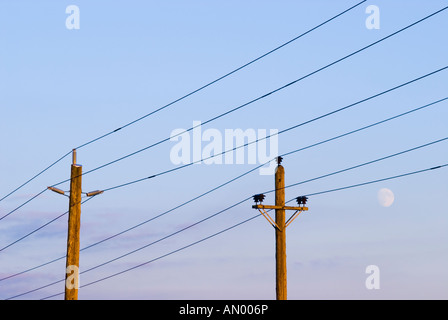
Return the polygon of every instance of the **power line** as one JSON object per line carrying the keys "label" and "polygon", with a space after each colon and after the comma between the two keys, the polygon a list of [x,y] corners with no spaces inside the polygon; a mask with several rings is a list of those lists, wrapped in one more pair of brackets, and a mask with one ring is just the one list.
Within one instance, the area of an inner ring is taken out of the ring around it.
{"label": "power line", "polygon": [[[274,134],[268,135],[265,137],[259,138],[241,145],[224,151],[220,153],[185,164],[147,177],[132,181],[119,185],[105,189],[103,191],[108,191],[126,186],[163,175],[169,173],[185,168],[197,163],[201,163],[203,161],[211,159],[250,145],[256,143],[260,141],[265,140],[297,128],[306,124],[310,123],[351,107],[398,88],[404,86],[402,85],[390,89],[378,94],[362,100],[342,108],[333,111],[293,126],[282,130]],[[446,97],[407,112],[371,125],[369,127],[388,121],[419,110],[447,100],[448,97]],[[437,71],[437,72],[448,68],[448,66]],[[282,155],[285,156],[296,151],[291,151],[290,153]],[[355,130],[358,131],[362,130],[366,128],[362,128]],[[333,140],[339,137],[335,137],[330,139]],[[350,134],[354,132],[350,132],[343,135]],[[266,165],[269,161],[260,166]],[[411,83],[410,81],[405,84]],[[323,142],[318,143],[322,144]]]}
{"label": "power line", "polygon": [[[81,274],[85,273],[105,265],[141,250],[159,242],[175,235],[201,223],[208,220],[241,204],[252,198],[252,195],[242,200],[203,219],[166,236],[122,255],[81,272]],[[333,175],[348,171],[393,157],[441,142],[447,140],[448,140],[448,137],[438,140],[390,155],[344,169],[327,174],[311,179],[285,186],[285,188],[288,188],[320,179]],[[362,183],[350,186],[309,194],[306,196],[311,196],[336,191],[356,187],[387,180],[393,179],[440,168],[447,166],[448,164],[434,167],[400,175]],[[23,294],[22,295],[36,291],[52,285],[64,280],[58,280],[58,281]],[[2,279],[1,281],[26,272],[25,271]],[[264,192],[264,194],[273,192],[276,190],[271,190]],[[60,258],[44,264],[46,265],[52,262],[59,260]],[[28,271],[33,270],[37,268],[37,267],[27,270]],[[295,199],[287,201],[287,203]],[[16,296],[11,298],[18,297]]]}
{"label": "power line", "polygon": [[44,189],[35,195],[31,198],[26,201],[14,209],[10,211],[6,214],[1,217],[0,216],[0,221],[18,210],[33,200],[38,197],[46,191],[48,189]]}
{"label": "power line", "polygon": [[[341,173],[355,169],[378,162],[394,157],[410,152],[442,142],[448,140],[448,137],[437,140],[415,147],[399,152],[370,161],[347,168],[323,175],[310,179],[285,186],[285,189],[324,178]],[[104,265],[141,250],[172,236],[177,234],[199,224],[208,220],[250,199],[252,199],[252,195],[220,211],[201,220],[171,234],[153,242],[125,254],[94,267],[87,270],[85,272],[92,270]],[[275,192],[275,189],[268,191],[262,193],[265,194]]]}
{"label": "power line", "polygon": [[[147,261],[140,264],[105,277],[96,280],[88,283],[80,287],[82,288],[98,283],[119,275],[126,273],[143,266],[161,259],[188,248],[205,241],[245,223],[250,221],[258,217],[258,215],[256,215],[232,226],[222,230],[207,237],[201,239],[190,244],[153,259]],[[59,293],[54,295],[48,296],[42,299],[43,300],[51,298],[63,293]],[[29,292],[24,293],[20,295],[28,294]],[[21,295],[13,297],[9,299],[12,299]],[[34,291],[42,289],[43,288],[39,288]],[[54,284],[56,283],[52,283],[52,285]]]}
{"label": "power line", "polygon": [[364,0],[345,10],[338,14],[303,33],[288,41],[273,49],[262,55],[216,79],[197,89],[157,109],[139,118],[128,123],[123,126],[90,141],[78,147],[81,148],[96,141],[125,128],[138,122],[178,102],[208,87],[239,71],[252,64],[273,53],[297,40],[317,29],[332,21],[362,4],[368,0]]}
{"label": "power line", "polygon": [[[344,107],[332,111],[328,113],[291,127],[283,130],[276,134],[280,134],[296,128],[323,118],[354,106],[361,103],[379,96],[397,89],[442,71],[448,68],[448,66],[444,67],[409,81],[397,86]],[[309,74],[273,91],[236,108],[232,109],[232,112],[244,106],[256,101],[305,78],[349,57],[402,31],[416,24],[421,22],[438,13],[448,8],[448,6],[420,20],[385,37],[363,48],[358,50],[351,54],[332,63]],[[112,161],[90,170],[83,173],[83,175],[93,172],[117,162],[125,159],[169,140],[171,138],[166,138],[156,143]],[[193,162],[180,167],[174,168],[158,174],[159,175],[178,170],[197,162]],[[127,183],[121,186],[135,183],[156,177],[158,175],[153,175],[131,182]],[[39,194],[0,218],[1,220],[38,196]],[[56,186],[69,181],[71,179],[67,179],[61,182],[51,185]],[[205,124],[212,121],[217,118],[215,117],[201,124]],[[184,132],[191,131],[198,126],[194,126]],[[226,151],[227,152],[235,150],[241,146],[236,148]],[[228,113],[226,112],[217,117],[220,117]],[[265,139],[269,138],[273,135],[268,135]],[[252,142],[244,145],[245,146],[255,142]],[[177,134],[179,135],[185,132]]]}
{"label": "power line", "polygon": [[[375,42],[352,53],[332,63],[309,74],[271,92],[240,106],[229,111],[214,118],[207,120],[204,124],[212,121],[220,117],[236,110],[250,103],[257,101],[262,98],[266,97],[273,93],[285,88],[307,77],[320,71],[325,69],[330,66],[339,62],[376,44],[389,38],[394,35],[407,29],[414,25],[415,25],[443,11],[448,8],[448,6],[424,18],[417,21],[412,24],[393,33]],[[113,161],[101,166],[86,172],[85,174],[89,173],[126,158],[149,148],[167,140],[167,138],[157,143],[121,158]],[[44,192],[43,190],[42,192],[32,198],[17,208],[0,218],[1,220],[12,213]],[[310,122],[350,107],[351,106],[346,106],[346,107],[336,110],[330,113],[317,118],[313,119],[308,122]],[[140,179],[120,186],[127,185],[155,177],[155,175]],[[298,126],[294,126],[283,131],[283,132],[290,130]],[[438,72],[447,68],[445,67],[434,72]],[[186,131],[194,129],[196,127],[193,127]],[[68,181],[66,180],[55,185]],[[168,171],[173,171],[173,169]],[[393,90],[394,88],[389,90]],[[303,123],[299,125],[303,125]]]}
{"label": "power line", "polygon": [[419,107],[410,110],[377,122],[371,124],[351,131],[342,134],[316,143],[311,145],[288,152],[281,155],[282,157],[313,147],[338,139],[363,130],[385,123],[389,121],[394,120],[417,111],[419,111],[435,105],[441,102],[448,100],[448,97],[443,98]]}
{"label": "power line", "polygon": [[[0,252],[1,252],[15,244],[21,241],[40,230],[54,222],[62,217],[68,213],[70,211],[67,211],[61,214],[44,224],[30,232],[16,240],[5,246],[1,248],[0,247]],[[80,203],[83,204],[88,201],[92,199],[95,196],[91,197],[90,197],[85,200]],[[0,281],[2,280],[4,279],[0,279]]]}
{"label": "power line", "polygon": [[[352,186],[335,189],[334,189],[324,192],[312,194],[310,195],[314,195],[329,192],[350,188],[367,184],[386,180],[390,179],[392,178],[385,178],[387,179],[382,179],[371,182],[360,184]],[[437,169],[443,167],[447,165],[441,165],[443,166],[439,166],[428,169],[422,170],[418,172],[414,172],[417,173],[422,172],[424,171]],[[51,167],[52,165],[40,173],[37,175],[39,175]],[[149,178],[151,178],[154,176],[152,176],[145,178],[141,179],[141,180],[145,180]],[[3,197],[0,201],[9,196],[9,194],[5,197]],[[61,159],[54,163],[53,165],[63,159],[62,157]],[[401,175],[401,176],[405,176],[414,173],[408,173],[410,174]],[[446,8],[443,9],[438,12],[445,10]],[[1,220],[6,216],[3,216],[0,220]],[[38,176],[35,176],[33,179]],[[34,199],[33,197],[30,201],[33,199]],[[116,129],[114,132],[117,131]],[[130,184],[128,183],[129,184],[124,184],[126,185]],[[433,16],[435,14],[434,12]],[[428,15],[427,19],[429,17]],[[10,214],[9,212],[8,216]],[[446,139],[441,139],[444,140]],[[395,176],[398,177],[400,176]],[[125,185],[120,185],[123,186]]]}
{"label": "power line", "polygon": [[[259,216],[257,215],[252,217],[220,231],[194,242],[180,248],[172,251],[168,253],[140,264],[124,270],[102,278],[88,283],[82,286],[82,288],[101,282],[124,273],[126,273],[138,268],[171,255],[175,253],[179,252],[195,245],[210,239],[218,235],[228,231],[234,228],[252,220]],[[44,298],[43,300],[60,294],[60,293]]]}
{"label": "power line", "polygon": [[[214,80],[167,104],[147,114],[103,135],[93,139],[79,146],[74,149],[79,149],[102,139],[110,135],[136,123],[176,103],[181,101],[190,96],[218,82],[243,69],[269,55],[290,44],[315,30],[343,15],[367,1],[368,0],[363,0],[355,5],[330,18],[305,32],[260,56]],[[20,189],[68,156],[72,152],[70,151],[62,157],[40,172],[12,191],[0,199],[0,203],[2,201]]]}
{"label": "power line", "polygon": [[[82,251],[97,245],[134,229],[142,225],[154,220],[175,210],[204,196],[226,185],[231,183],[269,163],[270,161],[259,165],[242,174],[219,185],[181,204],[158,215],[106,238],[81,249]],[[281,155],[282,157],[308,149],[349,135],[398,118],[429,107],[448,99],[448,97],[446,97],[402,113],[374,123],[342,134],[313,144],[290,151]],[[68,211],[63,214],[55,218],[10,244],[0,250],[1,251],[14,244],[22,240],[65,215]],[[5,280],[14,276],[33,270],[64,258],[66,256],[62,256],[49,262],[40,265],[16,274],[0,279],[0,281]],[[105,189],[102,191],[109,191],[143,181],[149,178],[144,178],[129,182]],[[424,145],[419,146],[384,158],[388,158],[393,156],[411,151],[446,140],[447,138],[437,140]],[[381,161],[377,159],[372,162]],[[309,181],[315,180],[318,178],[314,178]],[[350,169],[345,169],[342,171],[346,171]],[[362,166],[361,164],[356,167]]]}
{"label": "power line", "polygon": [[[380,96],[408,85],[445,70],[448,69],[448,65],[436,70],[386,90],[363,99],[356,102],[340,108],[319,116],[293,126],[282,130],[275,134],[276,135],[295,129],[299,127],[321,119],[355,106],[362,103]],[[171,172],[175,171],[217,156],[230,152],[257,142],[266,139],[270,138],[274,135],[269,135],[267,136],[225,151],[207,158],[203,158],[199,160],[171,169],[143,178],[104,190],[111,190],[146,180]],[[83,174],[87,174],[114,163],[136,154],[142,151],[146,150],[146,147],[128,155],[93,169],[86,172]],[[69,180],[65,180],[53,185],[53,187],[66,182]],[[432,104],[447,100],[444,98],[434,102]],[[157,144],[164,142],[170,138],[168,138],[158,142]],[[198,126],[195,126],[186,131],[192,130]],[[148,147],[156,146],[154,144]]]}
{"label": "power line", "polygon": [[[435,12],[407,26],[360,49],[321,68],[310,73],[279,88],[249,102],[206,121],[205,124],[225,115],[230,113],[261,99],[266,97],[291,85],[327,68],[356,54],[399,33],[431,17],[447,9],[448,6]],[[92,172],[109,165],[122,160],[168,140],[170,139],[168,138],[132,153],[113,161],[84,173],[85,174]],[[402,86],[413,82],[448,68],[447,66],[424,76],[417,78],[397,87],[388,90],[384,92],[365,99],[362,102],[395,89]],[[284,130],[283,132],[287,131],[302,125],[348,108],[354,105],[350,105],[331,112],[327,114],[290,128]],[[154,175],[128,183],[120,186],[128,185],[155,177]],[[70,180],[68,179],[54,185],[55,186]],[[197,125],[185,131],[187,132],[193,130]],[[12,213],[11,212],[1,218],[0,220]],[[36,196],[26,202],[27,203],[38,196]],[[113,188],[109,188],[110,191]],[[358,102],[354,104],[361,103]]]}
{"label": "power line", "polygon": [[[341,170],[324,175],[311,179],[289,185],[285,187],[285,189],[320,179],[324,178],[368,165],[406,153],[438,143],[443,141],[448,140],[448,137],[441,139],[403,151],[387,156],[380,158],[367,162],[354,166]],[[124,254],[118,257],[96,266],[88,269],[83,272],[87,272],[110,263],[117,260],[148,247],[159,242],[177,234],[208,220],[252,198],[252,196],[244,199],[237,203],[203,219],[166,236],[162,238],[152,242],[139,248]],[[274,192],[276,190],[272,190],[262,193],[264,194]]]}
{"label": "power line", "polygon": [[[340,138],[366,129],[386,122],[417,111],[447,100],[448,97],[446,97],[397,115],[357,129],[316,143],[308,146],[297,149],[281,155],[281,156],[285,156],[317,146],[327,142],[335,140]],[[218,189],[254,171],[270,162],[269,161],[246,172],[241,175],[222,184],[190,200],[159,215],[121,232],[80,250],[83,250],[115,237],[136,228],[141,225],[151,221],[189,203]],[[162,173],[129,182],[105,189],[102,191],[108,191],[127,186],[146,180],[159,175],[174,171],[174,169],[173,169],[163,172]],[[65,213],[57,217],[40,227],[34,230],[10,244],[0,249],[0,252],[10,246],[22,240],[58,219],[67,213],[66,211]],[[192,164],[191,163],[175,169],[183,168]],[[54,262],[65,257],[61,257],[53,261]],[[289,130],[289,128],[281,131],[285,132]],[[47,262],[41,266],[49,264]],[[366,99],[360,100],[365,101]],[[249,145],[246,144],[242,146]]]}
{"label": "power line", "polygon": [[[344,169],[327,174],[314,178],[285,186],[285,189],[288,188],[302,184],[317,180],[323,178],[324,178],[337,174],[344,172],[361,167],[368,165],[384,160],[400,155],[413,151],[448,140],[448,136],[444,138],[440,139],[415,147],[399,152],[373,160],[357,165]],[[275,189],[273,189],[262,193],[264,194],[275,192]]]}
{"label": "power line", "polygon": [[[289,87],[309,77],[330,67],[355,55],[367,49],[392,37],[446,10],[448,6],[447,6],[427,16],[380,39],[351,53],[324,66],[308,74],[286,84],[261,96],[218,115],[203,122],[202,125],[209,123],[245,107],[251,104],[266,98],[271,95]],[[201,125],[198,125],[196,125],[180,133],[164,139],[121,157],[85,172],[83,175],[93,172],[106,167],[140,153],[168,141],[172,138],[193,130]],[[56,183],[53,187],[66,182],[70,180],[69,179]]]}
{"label": "power line", "polygon": [[[72,151],[70,151],[57,160],[47,167],[34,176],[18,187],[0,199],[0,203],[2,201],[32,181],[45,172],[58,163],[68,156],[71,152]],[[1,220],[6,216],[4,216],[0,218],[0,220]]]}
{"label": "power line", "polygon": [[[6,299],[7,300],[13,299],[17,297],[37,291],[53,285],[58,283],[62,281],[64,281],[64,279],[62,280],[58,280],[51,283],[32,290],[26,292]],[[240,201],[236,203],[205,219],[203,219],[204,221],[210,218],[228,210],[252,198],[253,197],[248,197],[247,199]],[[100,266],[96,266],[91,268],[80,273],[80,275],[87,272],[97,268]],[[173,234],[163,238],[165,239],[173,235]],[[159,242],[163,240],[162,238],[155,242]],[[103,263],[102,265],[109,263],[108,261],[107,263]],[[198,222],[194,224],[198,224],[201,222]],[[181,230],[184,232],[185,228]],[[119,258],[114,259],[118,261]],[[180,231],[175,232],[178,233],[182,231]]]}
{"label": "power line", "polygon": [[[444,165],[440,165],[429,168],[416,171],[399,175],[394,176],[386,178],[379,179],[366,182],[352,185],[344,187],[336,188],[324,191],[307,194],[306,196],[312,196],[333,192],[358,187],[389,180],[403,177],[420,173],[438,169],[448,166],[448,164],[442,164]],[[287,202],[290,202],[294,200],[295,199],[292,199]]]}
{"label": "power line", "polygon": [[[448,66],[445,67],[397,86],[351,104],[341,108],[332,111],[314,118],[282,130],[274,134],[254,140],[233,148],[229,149],[217,154],[188,163],[178,167],[163,171],[159,173],[143,178],[132,181],[112,187],[103,190],[108,191],[126,186],[144,181],[150,179],[185,168],[197,163],[219,156],[221,156],[225,154],[258,142],[289,131],[310,123],[321,119],[352,107],[377,97],[384,94],[392,91],[436,73],[444,70],[448,68]],[[394,119],[396,117],[400,117],[404,115],[433,105],[447,100],[448,96],[438,100],[396,116],[382,121],[381,123]],[[375,123],[370,126],[376,125]]]}
{"label": "power line", "polygon": [[[109,279],[117,276],[131,271],[168,256],[181,251],[188,248],[205,241],[250,221],[260,216],[262,214],[258,214],[247,219],[213,234],[182,247],[165,254],[158,257],[139,264],[121,271],[114,273],[110,275],[93,281],[81,286],[83,288]],[[349,186],[309,194],[308,196],[316,195],[338,191],[362,186],[375,183],[393,179],[401,178],[407,176],[421,173],[433,170],[442,168],[448,166],[448,163],[442,165],[398,175],[371,181]],[[60,280],[53,283],[13,297],[8,299],[12,299],[25,294],[36,291],[57,283],[58,283],[64,280]],[[41,300],[52,298],[63,293],[58,293],[53,295],[45,297]],[[287,203],[296,200],[295,199],[288,200]]]}

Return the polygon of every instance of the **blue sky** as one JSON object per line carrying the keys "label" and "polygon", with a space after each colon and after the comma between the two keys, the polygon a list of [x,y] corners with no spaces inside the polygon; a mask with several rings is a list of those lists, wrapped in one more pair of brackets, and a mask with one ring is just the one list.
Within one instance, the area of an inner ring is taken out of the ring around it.
{"label": "blue sky", "polygon": [[[0,199],[73,148],[120,127],[220,77],[358,3],[354,1],[193,1],[1,1],[0,6],[0,93],[1,118]],[[309,211],[300,215],[287,229],[288,299],[448,299],[448,250],[446,197],[448,170],[444,168],[406,177],[310,197]],[[445,7],[447,1],[369,1],[257,62],[190,97],[109,136],[78,150],[78,160],[85,172],[168,137],[175,128],[190,128],[195,120],[203,122],[310,73]],[[284,129],[334,110],[447,66],[448,47],[446,37],[448,14],[447,9],[425,21],[293,85],[202,127],[224,133],[226,129]],[[274,231],[261,216],[229,231],[137,269],[80,289],[78,299],[275,299]],[[255,167],[251,164],[199,164],[129,186],[112,190],[90,200],[82,206],[81,248],[154,217]],[[448,105],[446,101],[355,134],[285,157],[286,184],[307,180],[447,137]],[[448,71],[443,71],[338,113],[278,136],[278,151],[282,154],[347,132],[447,97]],[[254,172],[212,193],[111,240],[80,253],[81,272],[173,233],[252,195],[274,188],[274,178]],[[446,141],[363,167],[286,189],[286,199],[447,164],[448,149]],[[158,257],[220,231],[257,214],[250,200],[205,222],[126,257],[81,275],[81,286]],[[44,263],[66,254],[67,216],[0,252],[0,279]],[[175,168],[169,154],[175,143],[169,141],[83,177],[83,191],[104,189]],[[47,191],[0,222],[0,244],[2,248],[68,210],[68,198]],[[0,298],[5,299],[64,278],[64,259],[49,265],[0,282]],[[0,203],[0,217],[6,214],[48,186],[69,178],[71,158],[67,157]],[[80,30],[66,29],[66,7],[74,4],[80,8]],[[366,290],[366,266],[379,266],[381,289]],[[64,291],[62,282],[20,297],[24,299],[41,299]],[[365,27],[367,5],[376,5],[380,10],[380,30]],[[389,208],[379,205],[376,194],[383,187],[392,190],[396,199]],[[274,196],[268,193],[265,203],[274,203]],[[59,187],[68,190],[67,182]]]}

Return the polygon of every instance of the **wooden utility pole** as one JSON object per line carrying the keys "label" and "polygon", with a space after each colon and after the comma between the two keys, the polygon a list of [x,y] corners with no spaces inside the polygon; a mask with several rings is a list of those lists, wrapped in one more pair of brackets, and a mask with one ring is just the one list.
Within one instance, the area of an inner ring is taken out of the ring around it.
{"label": "wooden utility pole", "polygon": [[[275,251],[276,263],[276,300],[287,300],[287,278],[286,255],[286,227],[297,217],[300,212],[309,210],[305,205],[307,197],[297,197],[298,207],[285,206],[285,172],[284,167],[280,164],[283,158],[279,157],[277,159],[278,164],[275,175],[275,206],[257,204],[251,207],[259,210],[262,214],[275,229],[276,253]],[[255,203],[261,203],[265,197],[262,193],[254,196]],[[285,210],[295,210],[295,213],[286,221]],[[266,211],[266,209],[275,209],[275,222]]]}
{"label": "wooden utility pole", "polygon": [[[79,262],[80,240],[81,212],[82,179],[82,166],[77,164],[76,154],[76,149],[73,149],[72,157],[69,204],[68,231],[67,242],[66,269],[65,294],[65,300],[78,300],[79,275]],[[92,197],[103,193],[105,191],[99,190],[85,193],[87,197]],[[66,192],[53,186],[46,188],[59,194],[66,195]]]}
{"label": "wooden utility pole", "polygon": [[287,277],[286,254],[286,239],[285,216],[285,188],[284,190],[285,184],[284,167],[278,164],[275,176],[275,204],[278,209],[275,209],[275,221],[278,227],[275,231],[276,247],[276,292],[277,300],[287,300]]}
{"label": "wooden utility pole", "polygon": [[73,150],[73,159],[71,167],[70,197],[69,204],[68,231],[67,245],[66,268],[65,296],[65,300],[78,300],[79,262],[80,238],[81,199],[82,189],[82,166],[77,164],[76,163],[76,150]]}

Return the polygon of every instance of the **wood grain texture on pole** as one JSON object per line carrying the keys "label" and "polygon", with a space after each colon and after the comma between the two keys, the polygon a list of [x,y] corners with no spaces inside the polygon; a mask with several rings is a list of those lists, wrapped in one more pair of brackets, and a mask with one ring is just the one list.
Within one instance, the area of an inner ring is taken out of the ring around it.
{"label": "wood grain texture on pole", "polygon": [[[275,232],[276,244],[276,296],[277,300],[287,300],[287,281],[286,258],[286,239],[285,216],[285,209],[275,209],[275,221],[278,227]],[[285,204],[285,174],[284,167],[278,164],[275,176],[275,205],[284,208]]]}
{"label": "wood grain texture on pole", "polygon": [[78,294],[79,261],[80,239],[81,210],[82,178],[82,165],[72,164],[71,169],[70,196],[69,206],[68,229],[67,245],[66,268],[65,295],[65,300],[78,300]]}

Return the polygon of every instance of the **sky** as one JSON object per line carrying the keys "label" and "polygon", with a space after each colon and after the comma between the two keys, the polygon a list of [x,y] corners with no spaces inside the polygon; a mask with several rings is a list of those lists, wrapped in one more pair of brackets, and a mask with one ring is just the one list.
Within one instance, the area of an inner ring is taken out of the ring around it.
{"label": "sky", "polygon": [[[67,214],[17,242],[15,241],[68,211],[68,198],[48,190],[11,213],[42,190],[70,178],[71,150],[126,125],[186,95],[300,35],[361,1],[196,1],[24,1],[0,1],[0,199],[64,156],[60,161],[0,202],[0,273],[0,299],[64,299],[65,258],[13,277],[9,277],[61,257],[66,254]],[[448,219],[446,206],[448,167],[333,192],[317,193],[448,164],[448,140],[431,143],[447,137],[448,99],[367,129],[283,157],[286,185],[311,180],[285,189],[286,200],[309,194],[308,211],[300,214],[287,229],[288,299],[448,299]],[[86,172],[164,140],[164,142],[82,176],[83,191],[103,190],[180,167],[173,160],[173,151],[180,141],[167,140],[174,131],[187,130],[200,121],[202,133],[212,135],[217,143],[226,146],[226,130],[247,130],[257,133],[286,129],[362,100],[447,66],[448,46],[446,39],[448,9],[357,53],[357,51],[447,6],[447,1],[365,1],[348,12],[231,75],[143,119],[77,150],[77,161]],[[246,151],[243,163],[229,162],[191,165],[150,179],[104,192],[82,205],[81,249],[135,226],[140,226],[80,252],[80,280],[79,299],[169,299],[275,299],[275,231],[254,208],[251,198],[225,211],[221,211],[241,201],[274,188],[274,177],[255,170],[195,200],[200,195],[261,165],[260,157],[252,164]],[[273,148],[282,154],[317,143],[421,107],[447,97],[448,69],[444,69],[427,77],[278,135]],[[194,140],[194,132],[188,132],[191,156],[211,145],[209,140]],[[319,179],[315,178],[430,143],[425,147]],[[385,205],[378,200],[378,192],[385,187],[393,193],[393,203]],[[365,270],[374,265],[377,288],[367,288],[371,274]],[[274,193],[266,193],[265,204],[274,204]],[[179,231],[218,212],[222,212],[184,231]],[[263,96],[300,78],[304,78],[268,96]],[[77,6],[79,15],[65,9],[71,5]],[[68,181],[57,187],[69,192]],[[378,15],[365,10],[373,4]],[[144,246],[141,250],[101,265]],[[374,17],[377,28],[367,27]],[[230,228],[256,215],[252,220]],[[101,281],[127,269],[131,270]]]}

